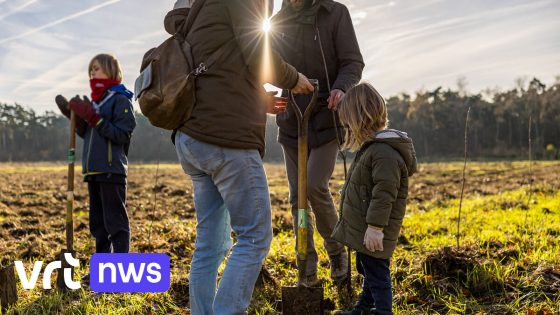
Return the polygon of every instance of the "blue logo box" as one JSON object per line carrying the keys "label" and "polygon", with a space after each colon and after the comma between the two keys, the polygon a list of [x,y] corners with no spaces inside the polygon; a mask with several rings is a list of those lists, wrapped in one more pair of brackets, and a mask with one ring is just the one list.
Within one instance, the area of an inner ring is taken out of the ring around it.
{"label": "blue logo box", "polygon": [[152,253],[116,253],[104,254],[94,254],[90,259],[90,287],[92,291],[97,292],[164,292],[168,290],[170,286],[170,259],[166,254]]}

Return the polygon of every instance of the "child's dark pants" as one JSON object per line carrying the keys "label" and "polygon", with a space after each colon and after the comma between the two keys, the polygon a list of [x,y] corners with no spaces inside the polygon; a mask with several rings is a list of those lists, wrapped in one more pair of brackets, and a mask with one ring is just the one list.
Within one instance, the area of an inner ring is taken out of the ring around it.
{"label": "child's dark pants", "polygon": [[90,201],[90,212],[89,216],[90,224],[90,230],[96,241],[96,253],[128,253],[130,244],[130,234],[129,221],[125,205],[126,195],[126,184],[91,181],[88,186]]}
{"label": "child's dark pants", "polygon": [[356,266],[359,273],[364,276],[363,288],[358,301],[358,306],[365,308],[363,309],[375,308],[373,314],[384,315],[392,315],[392,290],[390,270],[389,268],[390,262],[388,259],[379,259],[357,252]]}

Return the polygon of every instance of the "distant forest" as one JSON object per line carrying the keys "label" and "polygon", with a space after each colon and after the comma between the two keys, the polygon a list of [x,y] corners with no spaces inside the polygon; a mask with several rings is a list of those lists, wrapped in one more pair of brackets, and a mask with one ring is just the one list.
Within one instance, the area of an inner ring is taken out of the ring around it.
{"label": "distant forest", "polygon": [[[387,104],[389,111],[390,127],[405,131],[413,138],[418,157],[421,161],[448,160],[463,157],[465,120],[467,109],[471,107],[468,137],[468,154],[471,159],[528,159],[529,143],[529,123],[531,119],[531,136],[533,159],[558,159],[560,143],[560,80],[548,87],[536,78],[524,85],[520,80],[516,88],[505,91],[488,91],[474,95],[466,92],[460,83],[456,90],[438,88],[434,90],[417,92],[414,96],[403,94],[387,98]],[[29,108],[18,104],[0,104],[0,162],[65,161],[68,142],[68,120],[58,113],[50,111],[40,114]],[[137,113],[137,127],[134,132],[129,156],[132,163],[163,161],[173,162],[177,160],[174,148],[170,140],[170,132],[153,127],[142,114]],[[268,116],[266,142],[267,148],[265,160],[270,162],[283,160],[281,147],[277,143],[277,128],[273,116]],[[80,158],[81,140],[77,140],[77,151]]]}

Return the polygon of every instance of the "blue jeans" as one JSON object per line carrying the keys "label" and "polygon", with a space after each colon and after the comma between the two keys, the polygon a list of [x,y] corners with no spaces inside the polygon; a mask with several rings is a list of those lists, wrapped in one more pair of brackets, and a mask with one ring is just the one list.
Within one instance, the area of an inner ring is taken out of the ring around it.
{"label": "blue jeans", "polygon": [[[177,154],[184,170],[192,179],[197,220],[195,248],[192,260],[189,278],[189,296],[190,310],[193,315],[204,314],[245,314],[251,299],[254,286],[264,259],[268,253],[272,238],[271,211],[268,186],[262,160],[257,150],[227,148],[199,141],[179,131],[175,139]],[[237,241],[228,259],[217,292],[216,287],[218,268],[232,247],[231,232],[232,228],[236,235]]]}
{"label": "blue jeans", "polygon": [[356,259],[356,266],[359,273],[364,276],[363,287],[358,302],[357,306],[366,309],[375,308],[373,314],[380,315],[392,315],[392,288],[390,271],[389,266],[391,262],[387,259],[378,259],[362,253],[357,252]]}

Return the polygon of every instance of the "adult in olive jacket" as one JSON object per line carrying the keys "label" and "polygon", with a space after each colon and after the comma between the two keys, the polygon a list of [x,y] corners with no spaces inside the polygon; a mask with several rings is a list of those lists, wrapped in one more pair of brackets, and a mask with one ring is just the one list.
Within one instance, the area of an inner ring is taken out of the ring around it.
{"label": "adult in olive jacket", "polygon": [[[416,156],[412,141],[405,133],[396,130],[388,129],[378,133],[376,137],[364,144],[357,154],[348,174],[347,180],[343,188],[340,204],[342,214],[333,234],[333,238],[362,253],[379,259],[389,259],[395,249],[405,213],[408,191],[408,177],[413,175],[417,169]],[[363,243],[368,225],[383,228],[383,251],[370,252]]]}
{"label": "adult in olive jacket", "polygon": [[[206,61],[221,45],[228,45],[225,55],[206,73],[196,80],[196,104],[189,119],[179,130],[198,140],[226,147],[246,149],[258,149],[262,156],[265,150],[266,94],[262,83],[267,82],[284,89],[293,89],[298,84],[298,71],[272,51],[269,64],[273,69],[262,78],[263,56],[266,46],[261,31],[262,20],[266,13],[263,1],[251,1],[195,0],[199,2],[204,2],[204,6],[199,13],[187,38],[192,47],[195,65]],[[170,35],[176,33],[185,21],[189,11],[187,0],[179,0],[175,9],[169,12],[165,18],[165,28]]]}
{"label": "adult in olive jacket", "polygon": [[[308,199],[315,217],[317,229],[324,240],[324,244],[330,258],[331,278],[337,282],[346,279],[346,252],[341,244],[333,240],[330,236],[338,218],[336,209],[330,193],[328,184],[335,166],[338,149],[337,134],[343,139],[343,130],[335,110],[344,93],[360,81],[364,64],[348,9],[342,4],[332,0],[285,0],[282,9],[273,17],[272,26],[273,48],[288,62],[309,78],[319,79],[319,98],[317,106],[310,119],[308,134],[309,157],[308,168]],[[289,185],[293,222],[297,222],[297,146],[298,122],[294,112],[289,106],[285,112],[277,114],[276,121],[279,128],[278,140],[283,147]],[[309,219],[307,276],[309,286],[317,283],[316,277],[318,258],[313,241],[313,224]],[[303,112],[310,101],[310,95],[297,95],[294,99]]]}
{"label": "adult in olive jacket", "polygon": [[[188,13],[189,22],[196,16],[187,36],[197,65],[205,61],[220,47],[226,45],[226,54],[196,80],[196,103],[189,119],[179,129],[175,137],[176,150],[184,171],[191,177],[194,189],[194,202],[197,221],[195,247],[189,272],[189,302],[191,314],[245,314],[251,299],[253,289],[264,259],[268,253],[272,237],[270,197],[262,160],[265,142],[266,109],[263,84],[267,82],[298,92],[312,92],[313,86],[291,66],[273,52],[270,57],[272,70],[267,77],[261,75],[266,45],[260,28],[266,11],[263,1],[245,0],[198,0],[189,8],[185,0],[176,2],[176,8],[167,15],[165,22],[166,29],[172,34],[183,24]],[[217,283],[218,268],[229,254],[218,288]],[[232,250],[231,231],[236,233],[237,242]]]}

